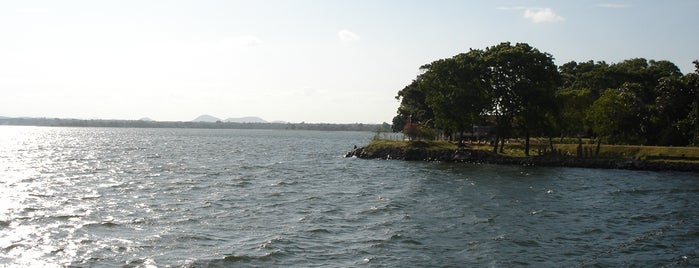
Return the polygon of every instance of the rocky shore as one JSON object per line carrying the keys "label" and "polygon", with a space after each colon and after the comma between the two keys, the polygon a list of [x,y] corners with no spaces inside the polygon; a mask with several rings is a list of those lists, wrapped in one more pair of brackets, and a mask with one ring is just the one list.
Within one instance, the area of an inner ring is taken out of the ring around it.
{"label": "rocky shore", "polygon": [[612,169],[642,170],[655,171],[670,171],[699,172],[699,163],[685,162],[657,161],[648,161],[632,159],[610,159],[580,158],[561,156],[555,156],[511,157],[499,155],[488,151],[467,149],[447,150],[426,150],[419,148],[402,148],[398,147],[382,148],[378,150],[368,150],[363,147],[359,147],[347,153],[345,157],[354,157],[366,159],[390,159],[410,161],[429,161],[452,162],[531,166],[562,167],[570,167]]}

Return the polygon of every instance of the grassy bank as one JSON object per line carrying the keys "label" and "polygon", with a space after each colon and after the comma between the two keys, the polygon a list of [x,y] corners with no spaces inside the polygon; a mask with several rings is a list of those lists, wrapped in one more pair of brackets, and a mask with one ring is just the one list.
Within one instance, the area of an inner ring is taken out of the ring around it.
{"label": "grassy bank", "polygon": [[[673,147],[651,146],[616,145],[601,145],[599,155],[593,156],[597,146],[593,144],[583,144],[583,148],[591,152],[590,157],[613,159],[634,159],[650,161],[674,161],[699,162],[699,147]],[[577,151],[577,144],[559,144],[554,147],[564,155],[575,156]]]}
{"label": "grassy bank", "polygon": [[578,156],[577,144],[562,144],[554,145],[556,152],[545,154],[547,147],[541,143],[533,144],[530,149],[530,157],[525,157],[523,145],[517,142],[509,142],[505,144],[504,153],[495,154],[487,143],[466,143],[463,148],[458,148],[457,144],[445,141],[406,141],[374,140],[365,147],[357,148],[346,154],[346,157],[353,157],[369,159],[394,159],[412,161],[435,161],[498,164],[507,165],[592,168],[609,169],[649,170],[654,171],[676,171],[699,172],[699,148],[691,147],[665,147],[610,145],[601,145],[599,156],[595,154],[596,146],[591,144],[583,145],[584,153]]}
{"label": "grassy bank", "polygon": [[[599,155],[595,155],[596,148],[596,144],[583,144],[584,154],[587,158],[606,159],[628,159],[650,161],[675,162],[686,162],[699,163],[699,147],[672,147],[650,146],[616,145],[601,145]],[[420,150],[434,152],[434,151],[455,150],[458,148],[456,144],[448,141],[405,141],[383,140],[375,140],[363,148],[372,154],[376,152],[398,150]],[[499,153],[499,155],[509,157],[525,157],[524,152],[524,145],[518,142],[510,142],[505,145],[503,153]],[[577,157],[577,144],[555,144],[554,147],[562,156]],[[465,143],[465,149],[491,152],[493,147],[488,144]],[[533,143],[530,149],[530,155],[537,156],[540,150],[543,151],[547,146],[543,144]]]}
{"label": "grassy bank", "polygon": [[458,148],[455,144],[447,141],[406,141],[384,140],[372,140],[368,145],[363,148],[370,153],[374,153],[382,151],[398,149],[403,150],[416,149],[428,151],[455,150]]}

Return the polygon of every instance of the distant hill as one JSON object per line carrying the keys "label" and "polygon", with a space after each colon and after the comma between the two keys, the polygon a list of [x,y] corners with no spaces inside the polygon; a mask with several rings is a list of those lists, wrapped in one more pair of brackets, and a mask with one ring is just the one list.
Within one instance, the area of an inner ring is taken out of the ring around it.
{"label": "distant hill", "polygon": [[228,118],[224,120],[221,119],[210,115],[205,114],[198,117],[191,121],[194,122],[216,122],[220,121],[230,123],[269,123],[269,122],[259,117],[252,116],[236,118]]}
{"label": "distant hill", "polygon": [[191,121],[194,122],[215,122],[220,121],[220,119],[210,115],[206,115],[206,114],[198,117]]}
{"label": "distant hill", "polygon": [[154,120],[148,117],[144,117],[142,118],[141,118],[137,121],[147,121],[149,122],[154,121]]}
{"label": "distant hill", "polygon": [[229,118],[225,120],[224,121],[224,122],[239,123],[268,123],[267,121],[261,118],[257,117],[243,117],[239,118]]}

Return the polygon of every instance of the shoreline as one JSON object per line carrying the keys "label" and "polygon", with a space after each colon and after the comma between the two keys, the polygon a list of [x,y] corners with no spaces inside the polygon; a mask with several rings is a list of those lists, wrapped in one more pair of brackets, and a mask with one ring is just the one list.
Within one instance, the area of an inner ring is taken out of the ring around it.
{"label": "shoreline", "polygon": [[184,121],[161,121],[96,119],[92,120],[76,119],[46,118],[10,118],[0,117],[0,126],[27,126],[50,127],[86,127],[109,128],[173,128],[204,129],[240,129],[301,130],[334,131],[364,131],[371,132],[380,129],[386,130],[386,126],[381,124],[373,124],[353,123],[349,124],[335,123],[301,123],[279,122],[255,123],[233,122],[206,122]]}
{"label": "shoreline", "polygon": [[699,163],[684,162],[650,161],[634,159],[581,158],[562,156],[543,156],[513,157],[500,155],[484,150],[463,149],[450,150],[446,149],[434,150],[428,150],[414,147],[406,148],[393,147],[389,148],[381,148],[377,150],[368,150],[364,147],[359,147],[347,153],[344,157],[353,157],[365,159],[378,159],[412,161],[434,161],[452,163],[466,163],[527,166],[556,167],[590,168],[595,169],[617,169],[628,170],[692,172],[699,173]]}

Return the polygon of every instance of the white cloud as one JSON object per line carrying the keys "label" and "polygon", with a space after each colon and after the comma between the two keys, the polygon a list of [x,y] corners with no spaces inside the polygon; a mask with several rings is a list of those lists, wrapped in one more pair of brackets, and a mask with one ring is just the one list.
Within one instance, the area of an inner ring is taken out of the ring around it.
{"label": "white cloud", "polygon": [[564,21],[563,17],[555,13],[552,9],[548,8],[528,8],[524,10],[524,18],[529,19],[535,23],[556,22],[560,21]]}
{"label": "white cloud", "polygon": [[618,8],[616,9],[625,8],[629,8],[633,6],[629,4],[607,3],[601,3],[603,4],[599,4],[595,5],[598,7],[605,8]]}
{"label": "white cloud", "polygon": [[340,31],[337,34],[338,38],[343,41],[356,41],[360,39],[360,36],[357,34],[348,30],[345,29]]}

